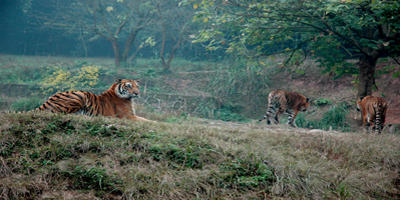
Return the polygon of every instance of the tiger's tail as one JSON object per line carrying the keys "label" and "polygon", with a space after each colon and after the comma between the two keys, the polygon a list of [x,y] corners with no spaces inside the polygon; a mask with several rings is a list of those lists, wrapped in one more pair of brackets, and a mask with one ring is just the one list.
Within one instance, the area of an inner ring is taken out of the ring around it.
{"label": "tiger's tail", "polygon": [[378,134],[380,134],[382,129],[383,124],[382,123],[383,111],[386,106],[386,103],[381,101],[377,101],[374,106],[375,112],[375,132]]}

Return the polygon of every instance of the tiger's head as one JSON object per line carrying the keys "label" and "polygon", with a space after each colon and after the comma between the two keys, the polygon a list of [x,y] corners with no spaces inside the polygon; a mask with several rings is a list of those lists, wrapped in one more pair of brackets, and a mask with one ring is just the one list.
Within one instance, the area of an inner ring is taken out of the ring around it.
{"label": "tiger's head", "polygon": [[139,96],[139,87],[138,80],[120,79],[118,78],[115,80],[117,84],[115,88],[115,93],[116,93],[118,97],[125,99],[138,98]]}
{"label": "tiger's head", "polygon": [[357,100],[356,105],[357,103],[356,111],[361,111],[362,109],[361,105],[362,101],[364,98],[365,97],[361,97]]}
{"label": "tiger's head", "polygon": [[305,98],[305,102],[304,99],[302,100],[300,108],[300,111],[305,112],[309,106],[310,104],[310,97],[306,97],[308,98]]}

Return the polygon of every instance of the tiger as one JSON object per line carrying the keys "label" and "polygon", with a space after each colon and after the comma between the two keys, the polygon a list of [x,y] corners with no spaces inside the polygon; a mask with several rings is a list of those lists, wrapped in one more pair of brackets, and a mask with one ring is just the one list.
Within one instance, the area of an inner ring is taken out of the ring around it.
{"label": "tiger", "polygon": [[[298,93],[281,90],[275,90],[270,92],[268,98],[268,107],[267,111],[265,115],[260,121],[267,119],[267,124],[273,124],[271,123],[279,124],[279,118],[278,120],[279,115],[285,112],[288,114],[288,120],[287,124],[291,126],[296,128],[295,119],[299,111],[306,111],[310,104],[310,98],[306,98],[306,97]],[[275,122],[271,122],[274,118]]]}
{"label": "tiger", "polygon": [[375,122],[375,126],[372,128],[374,128],[376,133],[380,134],[382,129],[385,122],[386,115],[387,109],[387,103],[383,98],[370,96],[365,96],[367,97],[360,97],[357,101],[357,106],[356,110],[361,111],[363,123],[363,127],[365,127],[365,133],[370,133],[371,131],[371,124]]}
{"label": "tiger", "polygon": [[99,95],[84,91],[70,91],[53,94],[39,107],[34,110],[34,112],[45,111],[49,111],[55,113],[73,113],[91,116],[96,116],[100,115],[108,117],[119,118],[124,118],[131,119],[135,121],[150,122],[151,120],[135,115],[133,99],[139,97],[139,89],[138,80],[121,79],[117,78],[110,88]]}

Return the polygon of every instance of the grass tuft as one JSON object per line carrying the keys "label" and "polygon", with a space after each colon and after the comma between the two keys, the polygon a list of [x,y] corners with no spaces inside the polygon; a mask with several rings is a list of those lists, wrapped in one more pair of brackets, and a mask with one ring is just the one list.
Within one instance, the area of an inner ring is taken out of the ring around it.
{"label": "grass tuft", "polygon": [[11,108],[15,111],[28,111],[33,110],[37,108],[43,104],[44,100],[41,98],[35,97],[31,97],[33,98],[23,98],[16,101],[11,104]]}
{"label": "grass tuft", "polygon": [[308,128],[327,130],[334,129],[334,130],[338,130],[346,132],[351,130],[351,127],[349,121],[349,113],[347,104],[343,103],[341,104],[337,104],[330,106],[328,111],[322,113],[322,118],[320,119],[306,119],[305,115],[303,113],[299,113],[296,118],[296,123],[299,127]]}

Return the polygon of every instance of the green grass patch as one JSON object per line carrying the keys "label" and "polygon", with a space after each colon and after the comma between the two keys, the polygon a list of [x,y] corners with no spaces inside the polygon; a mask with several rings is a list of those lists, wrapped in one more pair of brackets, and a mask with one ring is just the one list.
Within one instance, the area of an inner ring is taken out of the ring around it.
{"label": "green grass patch", "polygon": [[250,120],[242,115],[237,113],[232,112],[230,108],[223,108],[214,111],[214,119],[216,119],[224,121],[244,122],[249,122]]}
{"label": "green grass patch", "polygon": [[347,104],[341,103],[343,104],[337,104],[330,106],[328,111],[322,113],[322,118],[320,119],[306,119],[305,115],[303,113],[299,113],[296,118],[296,123],[299,127],[308,128],[327,130],[331,128],[336,130],[345,131],[350,131],[351,129],[349,122],[349,113]]}
{"label": "green grass patch", "polygon": [[11,108],[15,111],[30,111],[35,109],[42,105],[45,101],[44,99],[37,97],[33,97],[29,98],[25,98],[19,99],[11,104]]}
{"label": "green grass patch", "polygon": [[90,167],[79,165],[76,166],[72,166],[70,170],[62,172],[63,178],[70,180],[75,184],[70,184],[70,189],[77,189],[83,191],[95,191],[95,195],[100,197],[104,196],[108,193],[112,193],[120,196],[122,192],[118,189],[123,183],[120,178],[118,174],[113,174],[111,175],[107,174],[107,170],[100,166],[92,166]]}
{"label": "green grass patch", "polygon": [[275,182],[274,169],[271,167],[269,167],[260,160],[252,160],[251,157],[246,159],[241,159],[231,160],[230,162],[226,162],[221,164],[220,169],[224,173],[223,180],[225,181],[220,183],[224,187],[244,188],[259,187],[265,187],[268,191],[268,187],[272,185],[273,182]]}

